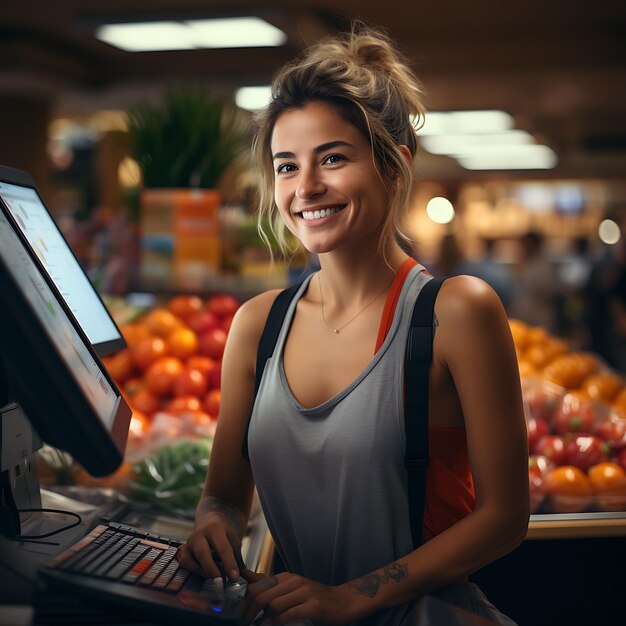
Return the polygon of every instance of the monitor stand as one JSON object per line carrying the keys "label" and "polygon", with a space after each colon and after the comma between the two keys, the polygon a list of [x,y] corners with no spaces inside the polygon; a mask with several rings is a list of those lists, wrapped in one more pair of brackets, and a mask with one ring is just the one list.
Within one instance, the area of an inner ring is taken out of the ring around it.
{"label": "monitor stand", "polygon": [[0,535],[7,537],[18,537],[24,533],[24,527],[36,517],[37,513],[29,510],[42,508],[36,453],[36,449],[41,445],[21,407],[14,401],[0,408]]}

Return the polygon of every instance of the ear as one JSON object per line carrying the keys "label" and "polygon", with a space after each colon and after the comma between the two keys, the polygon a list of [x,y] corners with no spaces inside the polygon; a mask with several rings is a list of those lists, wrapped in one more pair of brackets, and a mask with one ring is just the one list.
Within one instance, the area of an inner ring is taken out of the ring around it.
{"label": "ear", "polygon": [[413,161],[413,155],[410,150],[406,145],[402,144],[399,147],[399,149],[409,165],[412,165]]}

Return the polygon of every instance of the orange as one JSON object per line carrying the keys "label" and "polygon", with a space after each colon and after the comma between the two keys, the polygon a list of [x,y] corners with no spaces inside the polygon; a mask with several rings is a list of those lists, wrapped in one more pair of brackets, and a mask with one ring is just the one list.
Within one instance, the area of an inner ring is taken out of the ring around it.
{"label": "orange", "polygon": [[152,415],[159,410],[159,398],[147,388],[143,387],[143,388],[138,389],[134,395],[129,398],[129,403],[133,411],[136,410],[148,416]]}
{"label": "orange", "polygon": [[199,345],[198,337],[194,331],[186,327],[180,327],[172,332],[167,338],[166,343],[169,354],[181,359],[185,359],[196,353]]}
{"label": "orange", "polygon": [[582,382],[583,378],[580,370],[576,362],[571,355],[561,355],[556,358],[543,369],[543,378],[548,381],[567,389],[571,389],[578,386]]}
{"label": "orange", "polygon": [[565,465],[557,467],[547,475],[545,484],[549,502],[553,511],[559,513],[575,513],[585,511],[593,502],[593,492],[590,480],[582,470],[574,466]]}
{"label": "orange", "polygon": [[209,381],[211,373],[215,367],[216,362],[215,360],[203,355],[191,355],[186,361],[186,365],[188,369],[196,369],[202,372]]}
{"label": "orange", "polygon": [[553,358],[551,351],[546,343],[538,343],[530,346],[524,353],[524,359],[531,365],[537,369],[543,369]]}
{"label": "orange", "polygon": [[516,319],[510,319],[509,324],[512,337],[516,350],[523,351],[529,344],[529,338],[528,333],[529,327],[526,323]]}
{"label": "orange", "polygon": [[122,384],[133,374],[134,368],[133,361],[129,349],[124,349],[109,357],[102,358],[103,363],[111,376],[117,384]]}
{"label": "orange", "polygon": [[134,364],[140,369],[144,370],[159,358],[167,355],[167,346],[164,340],[160,337],[155,337],[150,336],[140,340],[130,348]]}
{"label": "orange", "polygon": [[186,320],[195,313],[199,312],[205,308],[203,300],[195,295],[177,295],[170,299],[167,305],[169,311],[182,320]]}
{"label": "orange", "polygon": [[617,410],[621,412],[626,412],[626,388],[623,388],[612,400],[613,407]]}
{"label": "orange", "polygon": [[184,370],[184,366],[180,359],[165,356],[158,359],[148,367],[144,375],[144,380],[148,389],[158,396],[165,396],[172,392],[175,377]]}
{"label": "orange", "polygon": [[588,474],[595,497],[598,508],[605,511],[626,511],[626,470],[616,463],[610,462],[602,462],[588,469]]}
{"label": "orange", "polygon": [[550,338],[549,334],[544,328],[537,326],[532,326],[528,328],[527,335],[528,347],[535,345],[545,344]]}
{"label": "orange", "polygon": [[131,347],[140,341],[140,340],[150,336],[150,332],[145,325],[138,323],[131,324],[127,324],[120,327],[120,330],[128,346]]}
{"label": "orange", "polygon": [[527,361],[523,359],[518,362],[519,373],[521,378],[530,378],[538,376],[538,371],[532,364]]}
{"label": "orange", "polygon": [[148,329],[151,334],[161,337],[166,337],[171,334],[174,330],[182,326],[182,321],[169,310],[162,308],[155,308],[144,316],[141,321]]}
{"label": "orange", "polygon": [[610,372],[597,374],[587,377],[583,382],[582,389],[588,392],[592,399],[604,402],[611,402],[624,387],[624,383],[622,377]]}

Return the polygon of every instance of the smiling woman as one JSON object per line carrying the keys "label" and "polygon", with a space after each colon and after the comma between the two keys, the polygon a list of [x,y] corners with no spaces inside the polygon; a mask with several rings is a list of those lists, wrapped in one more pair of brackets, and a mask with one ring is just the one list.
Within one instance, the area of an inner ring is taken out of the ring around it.
{"label": "smiling woman", "polygon": [[[463,275],[446,280],[434,304],[432,359],[428,380],[428,462],[420,539],[412,531],[405,461],[405,421],[418,417],[404,412],[405,386],[419,384],[405,373],[405,352],[414,304],[431,277],[401,246],[408,241],[401,227],[412,185],[412,165],[417,143],[412,120],[423,117],[420,85],[385,35],[357,26],[352,32],[317,44],[276,76],[271,103],[259,118],[254,148],[261,175],[260,220],[269,221],[286,251],[288,230],[299,245],[319,255],[321,270],[296,287],[255,394],[257,350],[267,317],[279,294],[277,290],[257,295],[237,310],[223,357],[220,415],[204,492],[197,510],[195,529],[178,555],[181,565],[214,578],[221,573],[211,555],[216,550],[230,578],[243,575],[248,582],[246,619],[249,624],[261,611],[274,624],[327,624],[393,626],[438,623],[513,623],[494,608],[466,575],[513,549],[525,536],[529,511],[526,431],[515,352],[506,315],[497,294],[481,280]],[[285,570],[267,578],[241,567],[239,551],[255,485]],[[242,441],[246,442],[250,461],[241,454]]]}

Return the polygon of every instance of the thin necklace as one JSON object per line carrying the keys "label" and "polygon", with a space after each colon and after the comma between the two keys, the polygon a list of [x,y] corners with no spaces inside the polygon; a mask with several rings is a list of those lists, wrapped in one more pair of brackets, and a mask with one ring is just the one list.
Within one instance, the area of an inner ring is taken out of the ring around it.
{"label": "thin necklace", "polygon": [[322,290],[321,278],[321,274],[318,272],[318,282],[320,294],[321,305],[322,319],[327,328],[333,332],[333,333],[338,334],[347,326],[353,321],[371,305],[389,288],[385,286],[382,291],[377,294],[376,297],[366,304],[364,308],[362,309],[353,317],[344,324],[338,328],[334,328],[328,324],[325,317],[324,310],[324,302]]}

